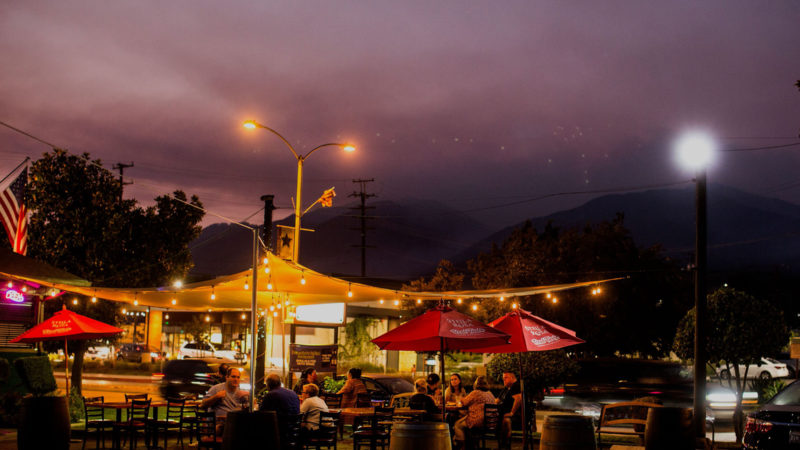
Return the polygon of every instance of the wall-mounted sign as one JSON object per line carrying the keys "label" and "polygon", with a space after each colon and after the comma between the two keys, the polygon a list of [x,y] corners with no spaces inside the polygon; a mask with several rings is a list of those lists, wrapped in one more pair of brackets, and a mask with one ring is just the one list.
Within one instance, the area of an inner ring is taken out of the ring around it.
{"label": "wall-mounted sign", "polygon": [[302,305],[296,306],[294,322],[298,324],[303,324],[336,325],[340,325],[344,324],[345,318],[345,303],[330,303],[328,304]]}
{"label": "wall-mounted sign", "polygon": [[16,303],[21,303],[25,301],[24,295],[15,290],[11,289],[9,289],[8,291],[7,289],[5,296],[6,300],[9,300]]}
{"label": "wall-mounted sign", "polygon": [[338,349],[338,345],[310,345],[290,344],[290,351],[289,369],[293,372],[297,372],[302,371],[308,368],[313,368],[319,372],[323,372],[336,373]]}

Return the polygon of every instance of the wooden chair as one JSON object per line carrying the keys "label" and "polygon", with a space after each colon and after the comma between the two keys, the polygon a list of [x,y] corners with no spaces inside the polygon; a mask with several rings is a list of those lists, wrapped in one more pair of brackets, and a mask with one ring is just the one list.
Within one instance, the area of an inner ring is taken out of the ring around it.
{"label": "wooden chair", "polygon": [[368,428],[364,427],[353,432],[353,450],[359,450],[361,446],[366,445],[372,450],[379,446],[384,450],[389,444],[390,434],[385,427],[380,424],[392,421],[391,414],[375,412],[370,418],[370,423]]}
{"label": "wooden chair", "polygon": [[390,402],[389,406],[395,408],[404,408],[409,407],[409,398],[414,395],[413,391],[412,393],[404,393],[393,395]]}
{"label": "wooden chair", "polygon": [[87,438],[90,432],[95,429],[96,437],[96,448],[100,448],[100,443],[102,440],[102,447],[105,448],[105,430],[113,427],[113,421],[105,419],[103,406],[89,406],[88,403],[104,403],[104,396],[98,397],[83,397],[85,417],[85,427],[83,439],[82,449],[85,449]]}
{"label": "wooden chair", "polygon": [[198,448],[202,449],[205,448],[217,450],[222,448],[222,436],[218,436],[217,431],[217,422],[215,412],[197,411],[197,428]]}
{"label": "wooden chair", "polygon": [[[191,445],[197,432],[197,425],[198,421],[197,414],[199,410],[199,406],[195,404],[190,405],[185,405],[183,417],[180,428],[181,440],[182,443],[182,435],[184,431],[188,431],[189,439],[189,444]],[[185,399],[189,401],[189,398]]]}
{"label": "wooden chair", "polygon": [[304,414],[300,413],[298,414],[278,414],[278,423],[280,439],[280,445],[282,450],[294,450],[302,448],[301,433],[302,425]]}
{"label": "wooden chair", "polygon": [[303,445],[304,449],[314,448],[319,450],[323,447],[329,450],[332,448],[336,450],[338,441],[337,434],[341,417],[341,412],[320,412],[320,418],[319,429],[315,430],[305,430]]}
{"label": "wooden chair", "polygon": [[137,394],[126,394],[128,393],[124,394],[126,402],[130,402],[132,400],[149,400],[149,394],[145,393]]}
{"label": "wooden chair", "polygon": [[181,398],[167,398],[166,414],[164,419],[155,418],[148,422],[153,436],[153,445],[157,444],[157,437],[159,432],[162,432],[164,437],[164,447],[166,450],[169,430],[178,430],[178,439],[183,449],[183,443],[181,431],[184,411],[186,400]]}
{"label": "wooden chair", "polygon": [[131,404],[128,409],[127,420],[122,422],[115,422],[113,428],[115,439],[115,447],[120,449],[120,438],[122,433],[127,432],[129,445],[131,449],[135,448],[139,432],[143,432],[146,444],[149,438],[147,425],[148,425],[150,405],[150,400],[131,400]]}
{"label": "wooden chair", "polygon": [[342,394],[330,393],[323,393],[322,397],[328,407],[333,409],[337,409],[341,408]]}
{"label": "wooden chair", "polygon": [[487,449],[487,440],[497,440],[497,450],[505,448],[511,450],[511,441],[504,436],[502,432],[502,417],[499,410],[499,405],[487,403],[483,405],[484,407],[484,421],[483,426],[469,429],[467,441],[468,448],[472,448]]}

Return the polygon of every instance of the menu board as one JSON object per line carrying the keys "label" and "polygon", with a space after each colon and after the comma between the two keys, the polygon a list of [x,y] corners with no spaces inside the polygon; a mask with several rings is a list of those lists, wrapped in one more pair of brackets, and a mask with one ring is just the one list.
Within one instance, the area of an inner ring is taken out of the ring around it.
{"label": "menu board", "polygon": [[309,368],[314,368],[317,372],[325,372],[336,373],[338,349],[338,345],[310,345],[290,344],[289,360],[289,370],[293,372],[299,372]]}

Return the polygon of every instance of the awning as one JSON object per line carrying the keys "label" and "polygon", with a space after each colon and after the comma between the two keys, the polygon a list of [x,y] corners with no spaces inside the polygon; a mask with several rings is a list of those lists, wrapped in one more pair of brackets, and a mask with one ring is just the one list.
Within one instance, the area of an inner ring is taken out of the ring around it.
{"label": "awning", "polygon": [[[504,289],[434,292],[418,292],[386,289],[348,281],[319,273],[293,262],[284,260],[270,253],[265,264],[258,266],[257,299],[259,307],[268,307],[279,302],[289,301],[294,305],[333,303],[351,303],[383,300],[387,302],[397,300],[411,299],[432,300],[461,298],[466,301],[470,299],[526,296],[596,285],[621,279],[617,278],[544,286]],[[250,270],[197,283],[186,284],[179,288],[169,286],[149,288],[113,288],[91,287],[69,283],[50,283],[38,280],[43,284],[62,290],[130,304],[171,309],[203,311],[250,310],[252,295],[252,272]]]}
{"label": "awning", "polygon": [[0,247],[0,276],[10,279],[25,280],[49,286],[56,284],[60,284],[69,285],[77,287],[86,287],[92,285],[89,281],[40,261],[14,252],[8,249]]}

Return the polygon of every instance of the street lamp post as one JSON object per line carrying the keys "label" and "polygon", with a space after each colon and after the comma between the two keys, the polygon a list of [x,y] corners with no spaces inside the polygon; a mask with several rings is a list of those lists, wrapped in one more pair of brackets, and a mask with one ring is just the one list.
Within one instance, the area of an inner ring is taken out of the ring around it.
{"label": "street lamp post", "polygon": [[278,136],[289,149],[297,160],[297,182],[295,208],[295,220],[293,242],[292,259],[297,263],[299,255],[299,242],[301,223],[301,217],[303,213],[301,204],[303,163],[308,157],[317,150],[324,147],[335,146],[339,147],[346,151],[351,152],[355,150],[355,147],[349,144],[339,143],[325,143],[314,148],[304,155],[299,154],[293,147],[288,140],[275,130],[252,120],[244,122],[244,128],[254,129],[259,128],[264,129]]}
{"label": "street lamp post", "polygon": [[706,273],[707,265],[707,201],[706,170],[713,156],[715,145],[710,137],[701,133],[693,132],[680,137],[676,147],[677,155],[683,165],[690,169],[695,171],[695,194],[696,236],[694,276],[695,280],[695,314],[694,373],[693,426],[694,434],[697,439],[705,439],[706,395],[706,367],[708,356],[706,351],[707,327]]}

